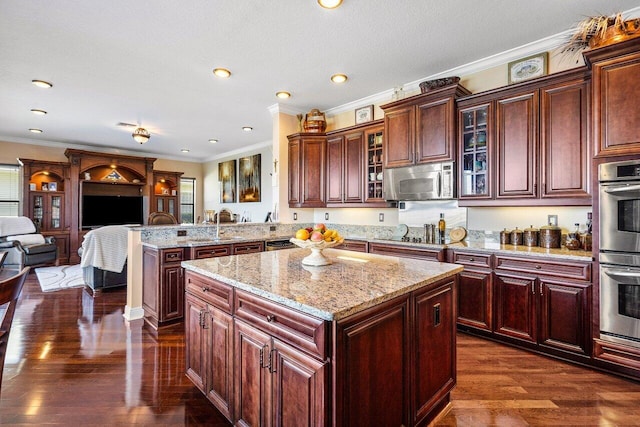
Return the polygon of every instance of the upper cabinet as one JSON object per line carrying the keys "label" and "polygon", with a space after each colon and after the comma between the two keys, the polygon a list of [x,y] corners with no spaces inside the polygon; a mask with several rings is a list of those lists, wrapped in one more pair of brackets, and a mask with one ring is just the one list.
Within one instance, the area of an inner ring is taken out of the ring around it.
{"label": "upper cabinet", "polygon": [[459,127],[458,134],[459,156],[459,197],[461,206],[498,205],[520,205],[533,203],[547,205],[590,205],[590,153],[588,135],[589,80],[586,69],[581,68],[529,82],[487,92],[462,99],[458,101]]}
{"label": "upper cabinet", "polygon": [[289,164],[288,179],[289,183],[288,200],[290,207],[325,207],[325,172],[326,150],[326,135],[316,133],[298,133],[288,136],[288,150]]}
{"label": "upper cabinet", "polygon": [[638,105],[640,94],[640,38],[634,38],[622,42],[584,52],[585,61],[592,67],[593,113],[593,133],[596,157],[640,154],[640,109]]}
{"label": "upper cabinet", "polygon": [[384,122],[385,136],[383,143],[384,159],[384,168],[390,168],[425,163],[455,160],[456,98],[462,96],[471,94],[468,90],[459,85],[451,85],[446,87],[397,101],[381,106],[385,114]]}

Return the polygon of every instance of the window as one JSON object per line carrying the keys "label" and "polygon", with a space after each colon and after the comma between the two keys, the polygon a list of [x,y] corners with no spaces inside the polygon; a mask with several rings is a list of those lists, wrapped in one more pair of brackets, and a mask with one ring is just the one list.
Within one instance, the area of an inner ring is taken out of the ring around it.
{"label": "window", "polygon": [[195,178],[180,178],[180,210],[181,222],[186,223],[194,223],[195,213]]}
{"label": "window", "polygon": [[19,216],[20,198],[20,170],[19,166],[9,165],[4,165],[0,164],[0,216]]}

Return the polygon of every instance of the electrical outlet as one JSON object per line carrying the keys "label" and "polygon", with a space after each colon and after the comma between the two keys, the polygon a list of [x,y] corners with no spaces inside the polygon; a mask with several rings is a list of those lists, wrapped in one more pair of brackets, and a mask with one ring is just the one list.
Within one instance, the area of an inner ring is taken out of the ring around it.
{"label": "electrical outlet", "polygon": [[384,222],[384,213],[379,213],[379,222]]}
{"label": "electrical outlet", "polygon": [[297,214],[295,211],[293,214],[293,220],[296,221],[297,221]]}
{"label": "electrical outlet", "polygon": [[177,235],[178,237],[182,237],[187,235],[187,230],[177,230]]}
{"label": "electrical outlet", "polygon": [[270,228],[270,232],[274,232],[276,231],[276,227],[275,225],[271,225]]}
{"label": "electrical outlet", "polygon": [[548,222],[547,220],[548,225],[557,226],[558,226],[558,215],[548,215]]}
{"label": "electrical outlet", "polygon": [[329,213],[327,212],[325,212],[325,221],[328,221],[329,219]]}

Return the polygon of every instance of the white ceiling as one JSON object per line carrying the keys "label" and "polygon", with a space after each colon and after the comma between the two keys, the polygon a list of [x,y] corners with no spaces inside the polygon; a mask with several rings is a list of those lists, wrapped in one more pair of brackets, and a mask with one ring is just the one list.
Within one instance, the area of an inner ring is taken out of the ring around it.
{"label": "white ceiling", "polygon": [[[355,102],[365,97],[564,32],[585,16],[638,9],[640,0],[347,0],[336,10],[322,10],[315,0],[189,0],[111,0],[106,2],[67,0],[1,0],[0,5],[0,140],[102,150],[111,147],[123,152],[200,162],[240,148],[271,141],[272,123],[269,108],[280,102],[280,109],[289,112],[306,112],[313,108],[324,110]],[[115,126],[119,121],[143,125],[153,134],[146,145],[138,145],[131,137],[132,129]],[[211,72],[214,67],[226,67],[234,73],[228,81],[215,78]],[[338,86],[329,82],[329,76],[340,71],[350,76],[346,84]],[[53,82],[53,89],[38,89],[30,83],[33,78]],[[277,90],[291,91],[293,98],[283,101],[274,97]],[[45,117],[31,114],[32,107],[49,111]],[[45,130],[39,135],[28,132],[29,127]],[[253,126],[253,133],[242,132],[241,126]],[[208,142],[210,137],[220,140],[215,146]],[[189,154],[180,153],[181,147],[190,149]]]}

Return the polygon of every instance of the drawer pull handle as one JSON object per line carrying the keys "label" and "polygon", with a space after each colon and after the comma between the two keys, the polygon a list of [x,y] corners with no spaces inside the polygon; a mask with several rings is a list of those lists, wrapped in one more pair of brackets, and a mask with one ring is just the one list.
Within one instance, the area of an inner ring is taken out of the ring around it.
{"label": "drawer pull handle", "polygon": [[540,270],[542,268],[541,265],[537,265],[536,264],[535,269]]}
{"label": "drawer pull handle", "polygon": [[267,322],[271,323],[272,322],[275,320],[275,315],[267,315],[266,318]]}
{"label": "drawer pull handle", "polygon": [[475,258],[471,258],[470,257],[469,262],[474,262],[475,260]]}
{"label": "drawer pull handle", "polygon": [[205,293],[209,291],[209,288],[207,287],[202,287],[202,292],[206,292]]}

